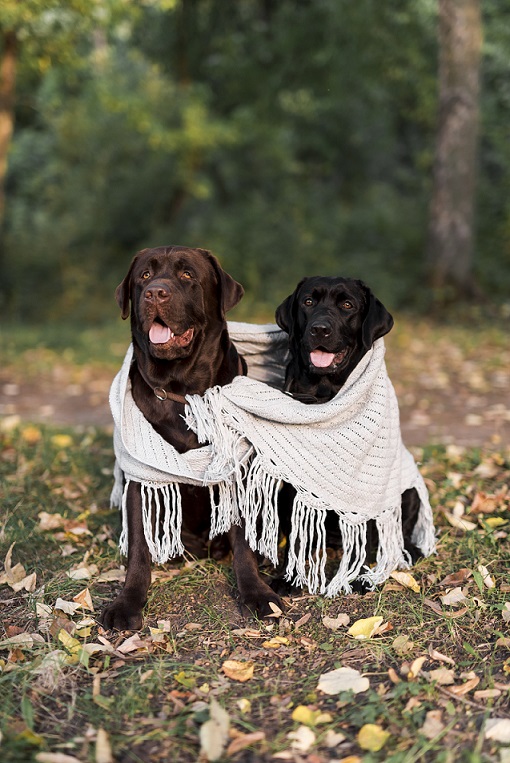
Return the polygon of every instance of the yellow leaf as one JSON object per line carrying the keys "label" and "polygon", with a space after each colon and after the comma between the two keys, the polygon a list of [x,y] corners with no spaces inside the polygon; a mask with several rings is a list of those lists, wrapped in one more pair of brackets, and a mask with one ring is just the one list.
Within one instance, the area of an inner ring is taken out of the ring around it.
{"label": "yellow leaf", "polygon": [[239,709],[242,714],[247,714],[251,712],[251,701],[245,698],[242,698],[237,701],[237,705]]}
{"label": "yellow leaf", "polygon": [[417,582],[412,575],[404,571],[393,571],[390,576],[391,577],[405,587],[410,589],[416,593],[420,593],[420,586]]}
{"label": "yellow leaf", "polygon": [[73,440],[71,436],[66,434],[56,434],[51,437],[51,442],[56,448],[61,449],[69,448],[73,444]]}
{"label": "yellow leaf", "polygon": [[72,654],[78,654],[82,647],[80,642],[76,639],[71,636],[62,628],[58,634],[58,639],[62,644],[67,651]]}
{"label": "yellow leaf", "polygon": [[375,724],[365,724],[360,730],[357,737],[358,743],[361,748],[373,752],[377,752],[381,750],[389,739],[390,734],[379,726]]}
{"label": "yellow leaf", "polygon": [[383,621],[383,617],[379,616],[376,616],[358,620],[348,629],[347,633],[356,639],[363,640],[371,638],[378,627]]}
{"label": "yellow leaf", "polygon": [[501,517],[488,517],[484,519],[485,524],[492,528],[496,528],[507,524],[508,522],[507,520]]}
{"label": "yellow leaf", "polygon": [[300,705],[295,708],[291,716],[294,721],[309,726],[314,726],[323,723],[330,723],[333,719],[329,713],[325,713],[320,710],[313,710],[307,706]]}
{"label": "yellow leaf", "polygon": [[95,755],[95,763],[114,763],[111,747],[108,736],[105,730],[100,727],[97,732]]}
{"label": "yellow leaf", "polygon": [[276,636],[271,639],[267,641],[263,642],[262,646],[265,648],[276,649],[283,645],[287,645],[290,643],[288,638],[280,636]]}
{"label": "yellow leaf", "polygon": [[408,674],[408,680],[411,680],[417,677],[427,659],[427,656],[421,656],[413,661],[410,667]]}
{"label": "yellow leaf", "polygon": [[36,427],[32,426],[28,426],[22,430],[21,435],[22,439],[29,445],[35,445],[41,440],[42,436],[41,430]]}
{"label": "yellow leaf", "polygon": [[226,676],[233,680],[240,682],[245,682],[251,679],[254,673],[254,661],[246,661],[246,662],[234,660],[227,660],[222,664],[222,669]]}

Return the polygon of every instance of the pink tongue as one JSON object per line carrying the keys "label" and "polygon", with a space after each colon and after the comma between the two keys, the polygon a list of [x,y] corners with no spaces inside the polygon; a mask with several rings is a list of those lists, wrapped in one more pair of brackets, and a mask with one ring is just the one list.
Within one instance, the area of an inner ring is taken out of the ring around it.
{"label": "pink tongue", "polygon": [[319,350],[315,350],[310,353],[310,359],[312,363],[315,367],[324,368],[328,367],[332,363],[335,356],[334,353],[329,353]]}
{"label": "pink tongue", "polygon": [[161,344],[165,343],[169,341],[171,337],[171,331],[168,326],[164,326],[158,323],[153,323],[150,329],[149,334],[150,341],[154,344]]}

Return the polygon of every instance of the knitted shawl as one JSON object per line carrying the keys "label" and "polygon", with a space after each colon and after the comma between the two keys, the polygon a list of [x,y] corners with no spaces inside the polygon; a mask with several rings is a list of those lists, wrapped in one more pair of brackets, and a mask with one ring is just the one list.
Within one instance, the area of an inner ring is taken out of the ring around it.
{"label": "knitted shawl", "polygon": [[[248,377],[236,377],[228,386],[211,388],[202,396],[187,396],[185,420],[204,446],[181,455],[156,433],[132,400],[129,381],[132,347],[128,351],[122,368],[112,384],[110,400],[115,426],[116,481],[111,502],[123,508],[122,552],[127,552],[126,490],[130,480],[141,483],[145,534],[153,560],[160,563],[184,552],[180,535],[182,516],[178,483],[209,485],[211,498],[211,538],[244,520],[249,545],[276,564],[278,556],[278,493],[283,480],[295,488],[286,579],[328,596],[351,591],[351,582],[360,576],[371,587],[385,580],[394,569],[411,567],[411,560],[403,546],[401,514],[401,492],[416,487],[422,504],[412,539],[425,556],[434,552],[435,536],[427,490],[411,454],[402,444],[397,400],[384,363],[385,343],[380,338],[362,359],[335,398],[324,404],[303,404],[282,391],[288,336],[277,327],[229,322],[229,334],[248,364]],[[325,525],[327,512],[334,512],[342,540],[343,555],[332,579],[328,583],[325,571],[327,557]],[[368,520],[376,521],[380,541],[374,568],[365,567]],[[122,475],[126,484],[122,492]]]}

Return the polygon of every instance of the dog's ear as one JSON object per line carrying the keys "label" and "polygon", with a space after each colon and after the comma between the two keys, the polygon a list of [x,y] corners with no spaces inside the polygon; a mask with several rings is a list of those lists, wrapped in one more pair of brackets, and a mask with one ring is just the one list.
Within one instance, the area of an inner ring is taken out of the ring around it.
{"label": "dog's ear", "polygon": [[393,317],[380,301],[364,283],[360,282],[365,291],[367,302],[366,312],[362,326],[362,340],[364,347],[368,350],[376,340],[387,334],[393,326]]}
{"label": "dog's ear", "polygon": [[221,317],[224,318],[225,314],[239,303],[244,294],[244,288],[222,268],[216,257],[209,251],[198,247],[197,251],[207,258],[215,271],[220,291],[220,302]]}
{"label": "dog's ear", "polygon": [[294,310],[297,298],[298,292],[305,279],[302,279],[295,288],[294,292],[285,299],[276,309],[275,316],[275,320],[278,326],[284,331],[290,335],[292,331],[292,327],[295,321]]}
{"label": "dog's ear", "polygon": [[122,320],[128,319],[130,313],[131,278],[135,264],[140,256],[140,255],[149,250],[145,249],[137,253],[134,257],[129,268],[128,272],[116,289],[115,294],[116,299],[121,311]]}

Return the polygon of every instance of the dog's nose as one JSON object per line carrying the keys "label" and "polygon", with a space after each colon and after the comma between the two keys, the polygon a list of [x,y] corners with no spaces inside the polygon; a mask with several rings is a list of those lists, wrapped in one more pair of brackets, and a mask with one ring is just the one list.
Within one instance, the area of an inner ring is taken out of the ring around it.
{"label": "dog's nose", "polygon": [[145,290],[144,299],[149,302],[163,302],[168,300],[171,296],[169,287],[163,283],[154,282],[150,287]]}
{"label": "dog's nose", "polygon": [[332,327],[325,321],[320,322],[315,322],[310,325],[309,332],[311,336],[316,337],[328,337],[332,332]]}

